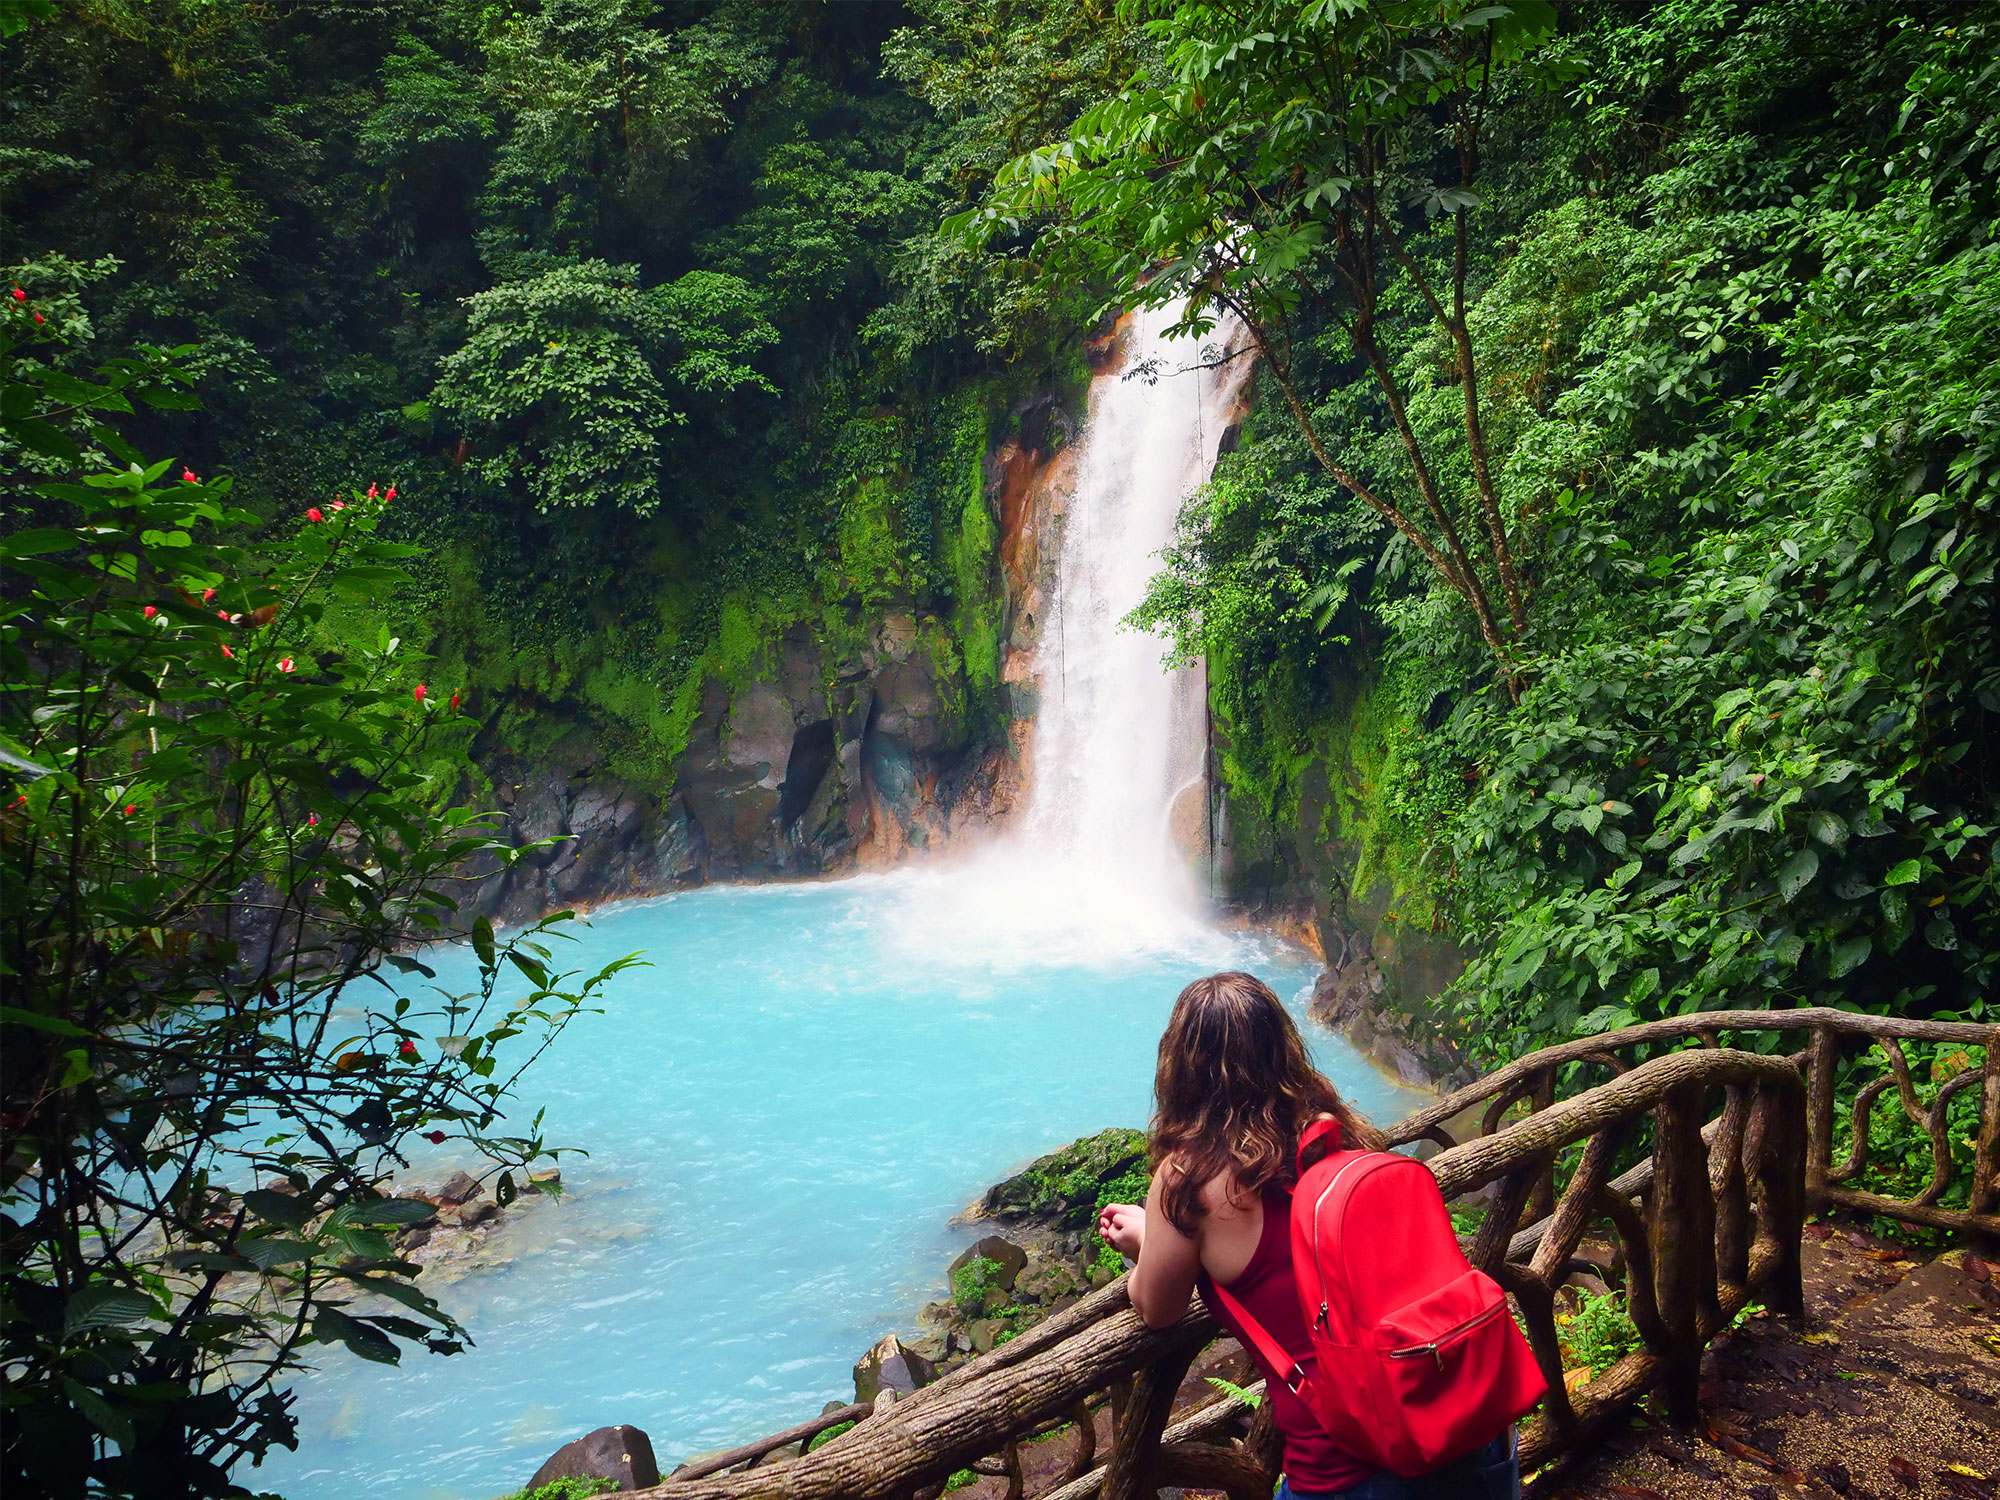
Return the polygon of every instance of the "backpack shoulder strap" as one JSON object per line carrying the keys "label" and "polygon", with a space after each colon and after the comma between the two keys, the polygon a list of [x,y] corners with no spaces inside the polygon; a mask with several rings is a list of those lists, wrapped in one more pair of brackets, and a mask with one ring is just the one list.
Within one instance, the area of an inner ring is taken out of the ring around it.
{"label": "backpack shoulder strap", "polygon": [[1281,1378],[1292,1393],[1308,1400],[1309,1377],[1303,1365],[1273,1337],[1242,1303],[1211,1278],[1209,1283],[1217,1299],[1237,1323],[1270,1369],[1281,1372]]}

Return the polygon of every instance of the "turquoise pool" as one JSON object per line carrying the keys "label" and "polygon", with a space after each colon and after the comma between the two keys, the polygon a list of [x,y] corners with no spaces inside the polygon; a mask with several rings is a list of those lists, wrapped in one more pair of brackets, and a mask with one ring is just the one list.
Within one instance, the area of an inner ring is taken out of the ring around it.
{"label": "turquoise pool", "polygon": [[[883,1332],[915,1329],[918,1308],[943,1294],[945,1263],[975,1232],[948,1222],[989,1184],[1034,1156],[1103,1125],[1145,1123],[1156,1039],[1179,986],[1218,967],[1249,967],[1302,1007],[1316,967],[1307,955],[1260,936],[1218,932],[1186,919],[1105,927],[1098,911],[1064,929],[1065,902],[930,870],[818,884],[714,888],[602,910],[564,957],[572,966],[644,949],[653,965],[622,977],[602,1014],[579,1018],[529,1078],[526,1106],[546,1105],[549,1138],[590,1152],[564,1161],[565,1199],[520,1211],[492,1246],[507,1258],[436,1287],[478,1346],[450,1359],[412,1353],[394,1370],[323,1352],[323,1368],[297,1382],[302,1446],[238,1477],[300,1500],[370,1495],[406,1500],[483,1500],[519,1487],[554,1447],[596,1426],[625,1422],[648,1430],[663,1465],[803,1419],[831,1398],[851,1399],[850,1364]],[[1410,1102],[1336,1036],[1310,1031],[1319,1061],[1365,1112],[1393,1117]],[[471,970],[467,955],[433,956],[447,982]],[[449,1163],[420,1163],[434,1181]]]}

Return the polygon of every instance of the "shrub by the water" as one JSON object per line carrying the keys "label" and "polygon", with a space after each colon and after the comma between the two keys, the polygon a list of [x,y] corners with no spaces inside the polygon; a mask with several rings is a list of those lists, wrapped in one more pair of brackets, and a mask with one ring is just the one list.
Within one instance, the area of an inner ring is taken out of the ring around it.
{"label": "shrub by the water", "polygon": [[[0,542],[0,859],[7,884],[0,947],[0,1360],[5,1372],[5,1489],[27,1495],[240,1494],[231,1467],[297,1441],[283,1378],[314,1352],[395,1364],[407,1346],[454,1354],[470,1340],[396,1252],[395,1232],[432,1216],[430,1205],[384,1193],[414,1139],[456,1143],[510,1201],[531,1165],[554,1155],[538,1125],[505,1120],[523,1070],[623,963],[588,977],[560,972],[549,949],[567,913],[505,940],[457,915],[469,866],[503,867],[518,855],[456,800],[469,730],[456,692],[385,628],[356,636],[347,625],[353,601],[385,602],[412,550],[377,535],[395,486],[335,491],[267,528],[235,502],[230,479],[140,454],[113,425],[135,409],[191,406],[182,351],[143,350],[80,373],[57,332],[85,324],[75,300],[28,283],[0,305],[0,487],[18,524]],[[409,947],[469,932],[479,968],[470,991],[446,991]]]}

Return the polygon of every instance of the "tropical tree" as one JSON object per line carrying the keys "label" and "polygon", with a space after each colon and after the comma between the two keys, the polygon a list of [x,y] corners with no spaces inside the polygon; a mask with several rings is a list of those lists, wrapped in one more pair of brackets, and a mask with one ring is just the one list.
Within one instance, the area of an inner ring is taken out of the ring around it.
{"label": "tropical tree", "polygon": [[479,441],[468,453],[471,469],[497,484],[521,483],[543,511],[605,503],[645,514],[658,507],[664,462],[662,432],[687,422],[691,398],[714,397],[739,389],[776,390],[747,363],[778,337],[762,313],[762,299],[746,282],[718,271],[694,271],[663,287],[640,288],[636,268],[589,261],[501,285],[468,298],[469,330],[465,345],[444,360],[432,402],[469,422]]}
{"label": "tropical tree", "polygon": [[[1148,25],[1164,60],[1082,115],[1066,140],[1025,152],[1000,171],[988,203],[952,222],[953,231],[983,242],[1001,234],[1027,238],[1052,277],[1092,277],[1108,287],[1113,306],[1180,306],[1179,332],[1205,334],[1227,313],[1240,321],[1324,471],[1393,526],[1472,612],[1487,649],[1508,665],[1528,619],[1512,524],[1488,448],[1467,301],[1482,146],[1505,100],[1552,77],[1553,8],[1543,0],[1248,0],[1178,5]],[[1296,361],[1316,329],[1331,323],[1371,374],[1407,461],[1405,474],[1371,482],[1324,441]],[[1382,328],[1412,306],[1431,318],[1446,342],[1445,374],[1462,392],[1462,418],[1448,448],[1418,424]]]}

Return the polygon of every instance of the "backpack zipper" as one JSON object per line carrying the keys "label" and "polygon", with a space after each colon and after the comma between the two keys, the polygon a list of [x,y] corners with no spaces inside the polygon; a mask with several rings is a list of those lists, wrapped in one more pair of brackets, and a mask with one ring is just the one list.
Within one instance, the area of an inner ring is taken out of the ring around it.
{"label": "backpack zipper", "polygon": [[[1323,1264],[1325,1259],[1320,1237],[1321,1211],[1327,1198],[1349,1170],[1357,1166],[1371,1166],[1371,1158],[1379,1153],[1356,1152],[1354,1160],[1343,1164],[1328,1182],[1315,1200],[1312,1215],[1314,1259]],[[1328,1302],[1322,1299],[1318,1321],[1331,1337]],[[1345,1272],[1343,1244],[1343,1257],[1342,1276],[1344,1281]]]}
{"label": "backpack zipper", "polygon": [[1427,1354],[1434,1357],[1441,1373],[1443,1369],[1442,1346],[1494,1318],[1506,1309],[1506,1303],[1500,1302],[1449,1330],[1437,1339],[1430,1342],[1405,1346],[1387,1351],[1389,1359],[1409,1359]]}

